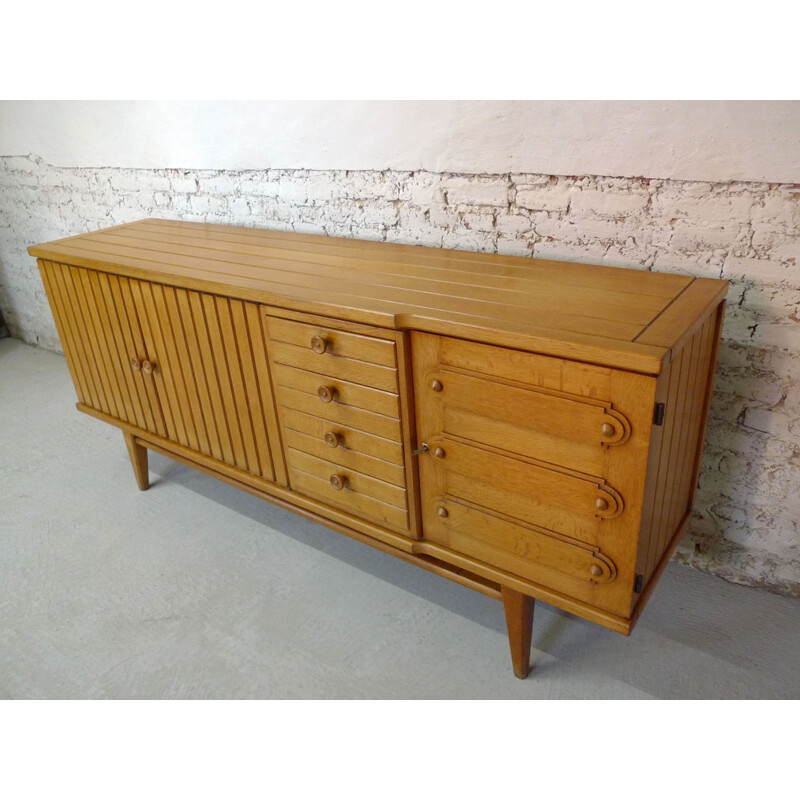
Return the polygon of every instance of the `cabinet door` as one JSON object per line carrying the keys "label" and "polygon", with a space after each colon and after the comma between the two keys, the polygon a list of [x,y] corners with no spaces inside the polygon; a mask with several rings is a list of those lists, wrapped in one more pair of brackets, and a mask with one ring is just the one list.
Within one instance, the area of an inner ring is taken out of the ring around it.
{"label": "cabinet door", "polygon": [[87,269],[41,262],[42,275],[81,403],[233,467],[269,481],[286,483],[258,305],[250,303],[111,275]]}
{"label": "cabinet door", "polygon": [[257,305],[223,297],[135,280],[133,288],[139,319],[147,350],[155,366],[153,375],[169,439],[221,462],[272,482],[286,483],[280,452],[276,416],[272,397],[264,339]]}
{"label": "cabinet door", "polygon": [[655,386],[654,378],[585,364],[416,332],[412,337],[418,439],[429,446],[420,459],[421,502],[424,539],[495,568],[625,617],[630,614]]}
{"label": "cabinet door", "polygon": [[40,270],[79,401],[87,406],[162,437],[167,433],[152,375],[141,369],[147,354],[136,311],[132,285],[136,282],[99,272],[40,261]]}

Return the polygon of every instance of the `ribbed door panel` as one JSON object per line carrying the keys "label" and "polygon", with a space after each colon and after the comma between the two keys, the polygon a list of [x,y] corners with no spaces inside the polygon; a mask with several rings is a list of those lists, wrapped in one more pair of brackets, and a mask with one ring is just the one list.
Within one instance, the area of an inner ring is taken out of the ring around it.
{"label": "ribbed door panel", "polygon": [[[270,481],[285,480],[282,464],[275,468],[271,441],[277,441],[277,423],[271,397],[267,359],[258,307],[252,303],[120,277],[87,269],[40,261],[41,273],[80,402],[117,419],[163,437],[233,467]],[[133,360],[154,364],[152,374],[133,367]]]}

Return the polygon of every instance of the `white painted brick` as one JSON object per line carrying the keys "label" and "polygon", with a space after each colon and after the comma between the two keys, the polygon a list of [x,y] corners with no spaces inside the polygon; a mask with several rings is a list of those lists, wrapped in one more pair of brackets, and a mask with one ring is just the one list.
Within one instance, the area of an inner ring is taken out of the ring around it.
{"label": "white painted brick", "polygon": [[307,192],[305,183],[300,181],[281,180],[279,188],[279,196],[281,200],[287,203],[297,203],[301,204],[307,202]]}
{"label": "white painted brick", "polygon": [[170,183],[172,191],[176,193],[193,193],[198,191],[198,180],[194,177],[178,175],[170,176]]}
{"label": "white painted brick", "polygon": [[458,225],[459,221],[458,215],[451,209],[443,206],[435,205],[430,208],[429,213],[429,219],[432,225],[449,228],[453,226]]}
{"label": "white painted brick", "polygon": [[484,180],[480,179],[461,178],[448,180],[443,182],[441,188],[446,193],[448,204],[453,205],[492,206],[508,206],[508,183],[503,179]]}
{"label": "white painted brick", "polygon": [[373,206],[365,210],[364,217],[364,223],[368,225],[376,225],[389,226],[395,224],[398,218],[398,210],[393,204],[384,204],[377,206]]}
{"label": "white painted brick", "polygon": [[239,217],[248,216],[251,212],[249,201],[245,198],[239,197],[230,199],[228,204],[231,212],[235,217]]}
{"label": "white painted brick", "polygon": [[751,259],[730,257],[724,262],[723,277],[729,279],[740,279],[757,282],[776,283],[784,283],[796,287],[800,287],[800,263],[790,263],[785,261],[766,259]]}
{"label": "white painted brick", "polygon": [[626,217],[636,213],[642,212],[649,201],[649,196],[642,194],[625,194],[617,192],[611,192],[583,190],[572,195],[570,215],[591,214],[608,218]]}
{"label": "white painted brick", "polygon": [[462,224],[468,229],[472,230],[489,232],[494,230],[494,215],[490,214],[472,213],[465,213],[462,217]]}
{"label": "white painted brick", "polygon": [[517,189],[515,202],[518,207],[533,210],[541,210],[555,212],[566,212],[569,207],[573,190],[567,186],[553,186],[548,183],[541,187],[525,185]]}
{"label": "white painted brick", "polygon": [[533,242],[515,237],[506,237],[501,234],[498,238],[497,243],[497,252],[504,255],[528,257],[532,255],[533,249]]}
{"label": "white painted brick", "polygon": [[242,194],[265,197],[277,197],[279,193],[280,187],[279,181],[256,178],[250,178],[240,182],[240,189]]}
{"label": "white painted brick", "polygon": [[509,237],[517,236],[531,231],[533,227],[533,223],[529,217],[522,215],[511,215],[502,213],[497,215],[496,226],[497,231]]}
{"label": "white painted brick", "polygon": [[421,174],[412,176],[407,182],[407,190],[409,202],[413,205],[424,207],[428,207],[434,204],[440,205],[444,203],[444,194],[441,188],[442,182],[441,176],[435,175],[428,173]]}
{"label": "white painted brick", "polygon": [[228,173],[219,173],[221,174],[205,177],[201,177],[198,182],[198,187],[199,191],[205,194],[213,194],[217,195],[221,194],[228,195],[233,194],[239,189],[239,181],[238,176]]}

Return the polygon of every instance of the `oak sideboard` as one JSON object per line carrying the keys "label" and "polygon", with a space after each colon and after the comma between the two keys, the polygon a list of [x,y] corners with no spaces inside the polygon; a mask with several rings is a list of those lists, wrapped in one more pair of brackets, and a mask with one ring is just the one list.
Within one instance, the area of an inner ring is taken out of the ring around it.
{"label": "oak sideboard", "polygon": [[122,429],[139,489],[149,488],[147,450],[156,451],[433,572],[503,601],[515,675],[528,674],[535,598],[624,634],[629,634],[690,519],[710,402],[727,282],[684,275],[187,222],[150,219],[29,247],[38,264],[78,398],[77,409]]}

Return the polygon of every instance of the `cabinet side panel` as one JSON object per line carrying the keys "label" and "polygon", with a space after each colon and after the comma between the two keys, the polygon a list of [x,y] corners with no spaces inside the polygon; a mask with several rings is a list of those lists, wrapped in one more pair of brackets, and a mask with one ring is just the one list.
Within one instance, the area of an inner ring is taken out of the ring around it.
{"label": "cabinet side panel", "polygon": [[38,258],[37,262],[50,306],[78,400],[85,404],[92,404],[81,360],[68,318],[65,314],[65,302],[61,294],[60,289],[52,272],[58,268],[51,263]]}
{"label": "cabinet side panel", "polygon": [[645,586],[650,580],[668,551],[682,522],[691,510],[702,450],[704,431],[714,374],[716,349],[719,337],[719,313],[716,309],[673,356],[672,361],[659,379],[655,402],[665,403],[665,418],[662,426],[654,426],[645,493],[645,506],[640,533],[640,544],[637,568],[644,576]]}

